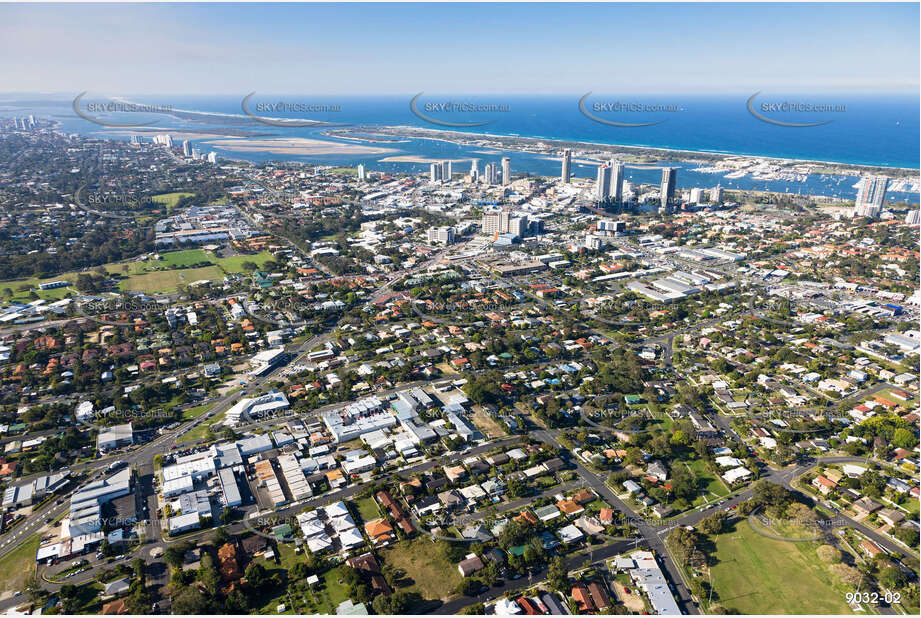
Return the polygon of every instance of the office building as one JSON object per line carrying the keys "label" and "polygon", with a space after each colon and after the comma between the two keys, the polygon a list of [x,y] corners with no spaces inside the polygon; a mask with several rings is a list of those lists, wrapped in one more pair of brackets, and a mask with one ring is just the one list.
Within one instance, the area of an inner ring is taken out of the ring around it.
{"label": "office building", "polygon": [[598,232],[612,233],[617,233],[625,231],[626,227],[626,221],[609,220],[603,219],[596,224],[596,228]]}
{"label": "office building", "polygon": [[561,181],[568,184],[571,179],[571,149],[565,149],[563,153],[561,176]]}
{"label": "office building", "polygon": [[587,249],[594,250],[600,250],[606,244],[605,242],[607,239],[601,236],[597,236],[587,232],[584,245]]}
{"label": "office building", "polygon": [[108,502],[131,492],[132,468],[125,468],[115,474],[105,479],[88,483],[76,491],[71,497],[69,531],[72,536],[96,532],[102,529],[102,506]]}
{"label": "office building", "polygon": [[512,217],[508,219],[508,226],[505,231],[519,238],[522,238],[528,235],[529,229],[529,220],[526,214],[519,217]]}
{"label": "office building", "polygon": [[284,393],[273,391],[255,398],[242,398],[225,413],[225,425],[234,426],[244,421],[249,421],[270,415],[289,408],[290,404]]}
{"label": "office building", "polygon": [[50,495],[65,487],[70,481],[69,470],[65,470],[51,474],[38,476],[24,484],[8,486],[3,493],[2,505],[4,509],[10,510],[40,502]]}
{"label": "office building", "polygon": [[492,236],[504,232],[501,228],[500,212],[489,212],[483,214],[481,226],[483,235]]}
{"label": "office building", "polygon": [[454,243],[455,239],[455,229],[452,227],[439,227],[437,228],[429,228],[427,231],[427,240],[429,244],[440,244],[449,245]]}
{"label": "office building", "polygon": [[396,418],[379,398],[372,396],[347,405],[340,409],[323,413],[321,417],[336,443],[346,442],[358,438],[362,435],[379,429],[393,427],[397,422]]}
{"label": "office building", "polygon": [[515,216],[508,210],[485,212],[481,222],[482,234],[494,238],[500,235],[522,238],[534,234],[541,233],[540,221],[531,221],[527,215],[519,215]]}
{"label": "office building", "polygon": [[881,212],[885,198],[889,179],[884,176],[864,176],[861,181],[856,200],[853,215],[855,217],[862,217],[877,218]]}
{"label": "office building", "polygon": [[511,213],[507,209],[503,209],[499,214],[499,218],[500,232],[505,233],[509,232],[509,228],[511,217]]}
{"label": "office building", "polygon": [[99,431],[97,438],[97,450],[101,453],[133,444],[133,427],[131,423],[126,423],[109,427]]}

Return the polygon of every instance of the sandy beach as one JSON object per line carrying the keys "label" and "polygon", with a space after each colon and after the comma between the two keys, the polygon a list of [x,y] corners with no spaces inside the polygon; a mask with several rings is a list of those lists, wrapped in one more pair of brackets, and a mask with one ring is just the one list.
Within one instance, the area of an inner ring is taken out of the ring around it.
{"label": "sandy beach", "polygon": [[453,163],[460,163],[473,161],[471,158],[452,159],[428,158],[417,155],[397,155],[379,159],[379,162],[402,163],[413,163],[422,164],[439,163],[443,161],[450,161]]}
{"label": "sandy beach", "polygon": [[336,155],[354,155],[377,156],[397,152],[397,150],[389,148],[367,146],[358,144],[331,142],[306,138],[278,138],[257,140],[249,139],[221,139],[204,142],[209,145],[235,152],[264,152],[274,154],[309,156]]}
{"label": "sandy beach", "polygon": [[95,135],[111,137],[111,136],[126,137],[137,135],[146,139],[152,139],[154,135],[163,134],[168,134],[175,140],[193,140],[220,139],[229,138],[226,134],[207,132],[200,132],[180,131],[164,128],[159,128],[155,127],[141,127],[130,129],[113,129],[94,132]]}

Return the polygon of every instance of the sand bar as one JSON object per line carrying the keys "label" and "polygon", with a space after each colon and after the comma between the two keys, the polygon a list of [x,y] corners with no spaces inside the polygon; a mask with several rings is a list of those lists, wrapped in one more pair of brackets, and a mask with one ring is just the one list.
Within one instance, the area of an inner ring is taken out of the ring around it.
{"label": "sand bar", "polygon": [[471,158],[450,159],[438,158],[429,158],[418,155],[397,155],[395,156],[391,156],[380,159],[379,162],[398,163],[413,163],[420,164],[439,163],[443,161],[450,161],[454,163],[471,162]]}
{"label": "sand bar", "polygon": [[300,137],[296,138],[260,139],[221,139],[209,141],[205,143],[216,147],[236,152],[262,152],[276,154],[311,156],[334,155],[358,155],[375,156],[398,152],[396,149],[368,146],[350,143],[340,143]]}

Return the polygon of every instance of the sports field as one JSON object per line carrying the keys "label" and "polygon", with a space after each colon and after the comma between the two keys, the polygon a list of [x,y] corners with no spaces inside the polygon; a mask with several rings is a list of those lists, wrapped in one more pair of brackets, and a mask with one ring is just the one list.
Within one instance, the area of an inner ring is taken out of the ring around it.
{"label": "sports field", "polygon": [[844,599],[845,589],[839,585],[826,567],[816,556],[817,543],[779,541],[761,535],[753,531],[745,520],[735,522],[733,530],[716,536],[715,565],[711,567],[713,587],[719,598],[716,602],[728,609],[730,613],[752,614],[853,614]]}
{"label": "sports field", "polygon": [[169,270],[144,274],[132,275],[120,282],[120,289],[127,291],[136,291],[154,294],[172,292],[182,285],[186,285],[201,280],[222,281],[225,273],[216,266],[208,266],[208,267],[177,270]]}
{"label": "sports field", "polygon": [[168,193],[152,196],[152,201],[166,205],[167,213],[174,208],[183,197],[190,197],[194,195],[194,193],[182,192],[174,192],[172,193]]}
{"label": "sports field", "polygon": [[[239,255],[222,258],[202,249],[190,249],[160,253],[158,259],[106,264],[104,268],[110,273],[123,278],[118,285],[121,290],[144,292],[152,294],[174,292],[181,286],[200,280],[221,281],[226,274],[244,272],[243,263],[251,262],[260,267],[272,259],[272,255],[266,251],[251,255]],[[73,286],[47,290],[37,290],[39,283],[63,280],[75,283],[79,273],[75,271],[44,279],[34,278],[0,281],[0,294],[7,288],[11,291],[2,298],[27,302],[33,289],[40,298],[53,301],[78,292]],[[196,264],[204,264],[198,268],[186,268]]]}

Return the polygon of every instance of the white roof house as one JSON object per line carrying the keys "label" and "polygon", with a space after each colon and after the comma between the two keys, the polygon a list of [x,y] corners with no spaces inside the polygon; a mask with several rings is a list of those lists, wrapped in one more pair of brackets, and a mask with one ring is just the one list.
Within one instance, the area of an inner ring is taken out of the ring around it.
{"label": "white roof house", "polygon": [[352,549],[360,546],[365,543],[364,539],[356,527],[343,532],[339,536],[340,543],[344,549]]}
{"label": "white roof house", "polygon": [[566,543],[572,543],[580,541],[584,536],[583,532],[579,528],[572,524],[570,524],[561,528],[557,532],[557,534],[562,541]]}
{"label": "white roof house", "polygon": [[721,467],[737,467],[742,465],[744,463],[742,461],[734,457],[728,456],[720,456],[715,459],[716,463]]}
{"label": "white roof house", "polygon": [[733,483],[739,480],[747,478],[751,476],[751,472],[744,467],[740,467],[742,466],[729,470],[721,476],[729,483]]}

